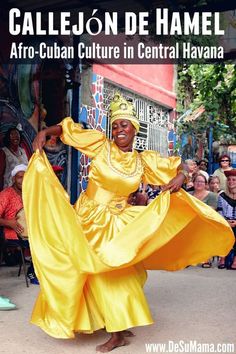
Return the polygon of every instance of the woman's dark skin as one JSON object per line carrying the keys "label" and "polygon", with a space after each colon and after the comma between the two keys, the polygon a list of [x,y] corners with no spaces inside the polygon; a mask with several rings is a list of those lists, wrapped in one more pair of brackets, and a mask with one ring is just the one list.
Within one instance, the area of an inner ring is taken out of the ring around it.
{"label": "woman's dark skin", "polygon": [[62,133],[62,127],[59,125],[54,125],[52,126],[47,128],[39,132],[36,136],[33,142],[33,148],[35,152],[37,149],[41,152],[43,147],[46,143],[46,137],[52,135],[59,137]]}
{"label": "woman's dark skin", "polygon": [[[112,127],[112,136],[115,142],[119,149],[125,152],[132,151],[133,147],[133,143],[136,132],[136,130],[132,123],[128,120],[124,119],[118,119],[113,122]],[[33,145],[34,150],[39,149],[40,153],[44,145],[45,145],[47,136],[54,135],[59,137],[62,133],[62,127],[59,125],[55,125],[39,132],[34,140]],[[185,175],[183,173],[179,172],[176,177],[175,177],[167,184],[162,186],[162,191],[170,190],[172,192],[177,192],[181,188],[183,184],[185,179]],[[187,170],[181,167],[180,165],[180,169]]]}
{"label": "woman's dark skin", "polygon": [[[14,230],[17,234],[21,234],[24,230],[18,221],[16,215],[14,218],[9,220],[9,219],[0,218],[0,226],[3,226],[8,227]],[[13,178],[13,187],[16,193],[22,196],[22,184],[25,171],[19,171]]]}
{"label": "woman's dark skin", "polygon": [[125,152],[128,152],[133,150],[133,143],[136,132],[135,128],[129,120],[125,120],[119,119],[115,121],[114,121],[112,125],[112,136],[115,143],[119,148],[121,150]]}
{"label": "woman's dark skin", "polygon": [[[126,119],[118,119],[113,122],[112,127],[112,136],[114,141],[118,148],[124,152],[130,152],[133,150],[133,146],[134,138],[136,134],[136,129],[130,121]],[[102,352],[108,352],[118,347],[123,346],[127,344],[125,337],[129,337],[133,336],[133,332],[126,330],[124,331],[111,333],[111,338],[106,342],[96,347],[96,350]],[[60,136],[62,133],[62,129],[60,125],[56,125],[48,128],[38,133],[33,143],[34,150],[39,149],[40,153],[42,149],[46,142],[46,136],[51,135]],[[177,192],[181,187],[184,182],[185,178],[184,174],[180,172],[177,176],[170,181],[167,185],[162,186],[162,191],[169,190],[172,192]]]}
{"label": "woman's dark skin", "polygon": [[[8,145],[6,145],[9,149],[11,151],[15,154],[18,150],[20,143],[21,138],[18,130],[13,128],[10,132],[9,137]],[[3,190],[4,182],[4,175],[6,167],[6,156],[3,150],[0,150],[0,191]]]}

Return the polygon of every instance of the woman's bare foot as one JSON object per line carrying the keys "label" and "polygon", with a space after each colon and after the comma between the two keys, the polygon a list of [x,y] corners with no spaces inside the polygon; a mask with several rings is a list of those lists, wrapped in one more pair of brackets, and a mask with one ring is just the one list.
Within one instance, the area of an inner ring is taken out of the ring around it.
{"label": "woman's bare foot", "polygon": [[128,344],[128,343],[124,338],[124,336],[122,332],[114,332],[109,340],[103,344],[99,345],[96,347],[96,351],[98,351],[104,353],[111,351],[116,348],[119,347],[123,346]]}
{"label": "woman's bare foot", "polygon": [[123,337],[132,337],[136,335],[131,331],[129,330],[125,330],[123,332],[122,330],[122,334],[125,336]]}

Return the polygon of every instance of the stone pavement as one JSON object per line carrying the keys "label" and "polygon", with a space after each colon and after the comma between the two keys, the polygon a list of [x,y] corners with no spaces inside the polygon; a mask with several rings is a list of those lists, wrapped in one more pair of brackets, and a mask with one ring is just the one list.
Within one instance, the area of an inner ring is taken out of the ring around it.
{"label": "stone pavement", "polygon": [[[180,352],[181,347],[173,352],[173,343],[189,343],[195,341],[199,343],[234,343],[236,353],[236,297],[236,271],[226,270],[219,270],[215,267],[211,269],[203,269],[199,267],[190,267],[184,270],[176,272],[150,271],[145,290],[155,323],[151,326],[135,328],[133,332],[137,335],[129,339],[130,345],[116,349],[111,353],[124,354],[143,354],[148,351],[144,344],[159,343],[168,344],[171,340],[172,346],[168,349],[174,353]],[[31,311],[40,286],[34,285],[26,288],[23,275],[17,278],[17,267],[0,267],[0,293],[10,298],[18,306],[16,311],[0,311],[0,354],[7,354],[80,354],[96,353],[95,347],[106,340],[108,335],[103,331],[99,331],[91,335],[77,334],[75,340],[61,340],[50,337],[41,330],[29,323]],[[162,352],[152,350],[148,352]]]}

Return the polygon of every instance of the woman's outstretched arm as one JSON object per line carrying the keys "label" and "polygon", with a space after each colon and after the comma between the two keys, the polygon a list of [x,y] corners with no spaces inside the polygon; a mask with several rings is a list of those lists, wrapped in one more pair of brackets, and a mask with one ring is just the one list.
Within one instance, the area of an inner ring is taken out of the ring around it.
{"label": "woman's outstretched arm", "polygon": [[178,167],[176,176],[167,184],[161,187],[162,191],[169,190],[172,192],[176,192],[179,191],[179,190],[186,181],[188,177],[188,174],[189,170],[187,165],[183,163],[180,163],[182,164]]}

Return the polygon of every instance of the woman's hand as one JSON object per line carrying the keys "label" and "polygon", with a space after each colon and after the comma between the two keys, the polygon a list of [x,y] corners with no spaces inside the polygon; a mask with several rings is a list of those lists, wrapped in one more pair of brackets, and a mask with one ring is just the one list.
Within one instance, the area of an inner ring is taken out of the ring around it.
{"label": "woman's hand", "polygon": [[175,177],[166,185],[161,186],[161,190],[163,191],[170,190],[171,194],[173,192],[178,192],[179,190],[182,186],[186,178],[184,174],[180,173]]}
{"label": "woman's hand", "polygon": [[49,136],[54,135],[55,137],[59,137],[62,133],[62,127],[59,125],[54,125],[52,126],[47,128],[39,132],[33,142],[33,147],[34,151],[38,149],[41,153],[42,149],[46,143],[46,137]]}
{"label": "woman's hand", "polygon": [[232,228],[235,227],[236,227],[236,220],[227,220],[229,224]]}
{"label": "woman's hand", "polygon": [[46,143],[46,134],[45,130],[43,130],[39,132],[36,136],[33,142],[33,149],[35,152],[38,148],[41,153],[43,147]]}
{"label": "woman's hand", "polygon": [[9,227],[14,230],[17,234],[21,234],[24,230],[24,229],[18,222],[16,218],[9,220],[7,220],[7,224],[4,225],[8,227]]}
{"label": "woman's hand", "polygon": [[144,206],[147,205],[148,197],[146,193],[136,192],[134,193],[132,193],[129,197],[127,202],[129,203],[127,204],[134,205],[140,205]]}

